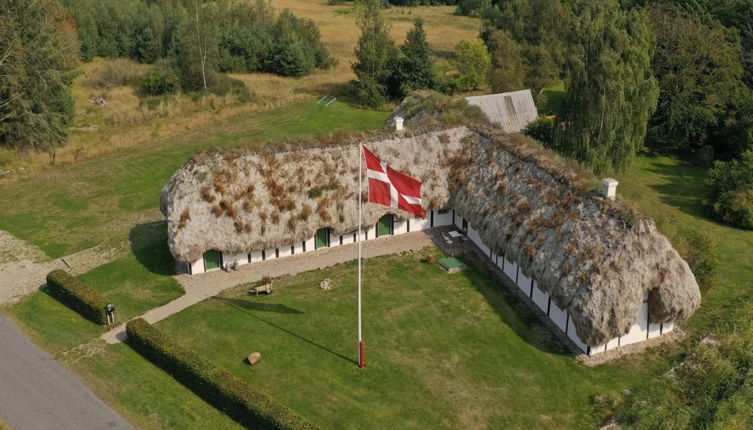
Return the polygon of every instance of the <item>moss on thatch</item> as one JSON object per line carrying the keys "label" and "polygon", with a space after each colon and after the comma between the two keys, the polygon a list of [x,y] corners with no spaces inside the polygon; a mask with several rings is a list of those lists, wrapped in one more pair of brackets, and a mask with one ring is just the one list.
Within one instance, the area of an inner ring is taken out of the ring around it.
{"label": "moss on thatch", "polygon": [[[453,128],[413,131],[400,135],[385,133],[360,137],[383,161],[423,182],[422,195],[425,209],[455,208],[478,231],[485,244],[517,261],[524,273],[533,277],[559,307],[570,312],[579,337],[589,345],[597,345],[628,332],[642,303],[644,292],[649,294],[651,321],[656,323],[687,318],[700,304],[700,291],[688,266],[656,228],[654,222],[627,205],[604,200],[595,191],[595,177],[519,135],[507,135],[486,126],[462,126]],[[357,230],[358,137],[336,141],[298,142],[279,152],[198,153],[175,173],[163,190],[162,208],[168,219],[170,249],[178,261],[195,261],[209,248],[234,254],[289,245],[310,238],[320,227],[330,227],[336,235]],[[406,212],[377,205],[364,205],[363,226],[374,225],[383,214],[391,213],[402,219],[412,216]]]}

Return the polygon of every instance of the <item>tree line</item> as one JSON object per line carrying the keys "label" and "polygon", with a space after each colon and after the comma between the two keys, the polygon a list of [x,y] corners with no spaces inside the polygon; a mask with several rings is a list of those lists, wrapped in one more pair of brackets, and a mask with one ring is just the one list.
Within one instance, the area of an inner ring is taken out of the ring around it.
{"label": "tree line", "polygon": [[[457,11],[482,17],[480,37],[491,65],[484,64],[483,53],[467,58],[468,46],[456,52],[457,74],[428,73],[433,67],[428,44],[418,22],[403,46],[397,51],[379,14],[380,0],[371,0],[358,18],[363,33],[356,51],[354,90],[362,103],[374,106],[418,87],[450,92],[457,90],[452,84],[475,77],[474,87],[489,82],[493,93],[530,88],[540,106],[547,101],[545,89],[564,82],[565,94],[553,117],[532,123],[526,132],[554,149],[591,167],[597,173],[626,170],[642,146],[697,153],[708,163],[715,163],[708,179],[712,189],[712,214],[722,221],[753,229],[753,66],[753,0],[569,0],[460,0]],[[478,64],[477,72],[466,75],[469,65]]]}
{"label": "tree line", "polygon": [[124,57],[155,65],[138,83],[147,94],[157,95],[177,91],[209,91],[222,94],[241,90],[242,83],[231,79],[221,72],[266,72],[295,77],[306,75],[316,68],[327,68],[335,64],[335,60],[321,41],[319,30],[313,21],[298,17],[286,10],[276,15],[267,1],[233,2],[226,0],[164,0],[0,0],[0,146],[20,149],[49,151],[67,142],[66,129],[75,114],[69,89],[78,61],[89,61],[95,57]]}

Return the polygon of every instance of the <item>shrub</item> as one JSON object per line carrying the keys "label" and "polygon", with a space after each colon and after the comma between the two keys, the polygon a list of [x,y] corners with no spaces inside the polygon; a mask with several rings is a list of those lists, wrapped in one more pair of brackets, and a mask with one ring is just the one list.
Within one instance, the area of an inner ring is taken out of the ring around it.
{"label": "shrub", "polygon": [[316,429],[317,427],[266,395],[258,391],[223,368],[200,356],[196,352],[178,345],[161,332],[139,317],[128,322],[126,328],[129,345],[189,388],[205,400],[247,427],[265,429]]}
{"label": "shrub", "polygon": [[736,226],[753,230],[753,151],[749,151],[742,154],[741,159],[728,162],[716,162],[710,171],[708,181],[712,188],[712,203],[711,208],[714,216],[721,221]]}
{"label": "shrub", "polygon": [[50,272],[47,276],[47,282],[48,292],[55,298],[86,318],[98,324],[107,325],[107,314],[105,308],[109,301],[98,292],[61,269]]}
{"label": "shrub", "polygon": [[175,70],[166,64],[160,64],[153,67],[140,79],[139,84],[140,89],[146,93],[152,95],[158,95],[174,93],[180,88],[181,81]]}
{"label": "shrub", "polygon": [[541,117],[527,125],[523,132],[526,135],[542,143],[547,147],[551,147],[554,141],[554,130],[555,120],[552,118]]}

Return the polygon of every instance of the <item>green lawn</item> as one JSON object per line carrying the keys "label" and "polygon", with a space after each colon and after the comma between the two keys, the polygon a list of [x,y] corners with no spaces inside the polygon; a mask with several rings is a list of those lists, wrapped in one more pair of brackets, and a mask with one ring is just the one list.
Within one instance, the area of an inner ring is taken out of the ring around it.
{"label": "green lawn", "polygon": [[[365,260],[364,326],[367,370],[357,369],[355,262],[276,280],[275,295],[250,297],[244,287],[229,290],[217,298],[208,299],[157,324],[159,328],[178,341],[193,348],[324,428],[582,428],[592,422],[590,397],[605,393],[615,397],[648,375],[656,356],[633,357],[593,369],[582,365],[573,356],[562,352],[545,328],[539,326],[506,290],[473,265],[465,272],[448,275],[437,265],[420,262],[427,251],[412,255],[397,255]],[[261,351],[264,360],[252,369],[243,360],[252,351]],[[317,287],[322,278],[333,279],[334,289],[324,292]]]}
{"label": "green lawn", "polygon": [[158,208],[161,189],[172,174],[193,154],[204,149],[259,145],[263,142],[277,141],[328,133],[370,130],[380,127],[386,113],[358,109],[344,103],[336,103],[326,108],[311,102],[307,102],[240,116],[205,129],[188,132],[177,137],[140,146],[69,165],[56,167],[15,181],[0,180],[0,228],[38,246],[53,258],[62,256],[106,242],[123,238],[138,222],[138,216],[145,211],[154,211]]}

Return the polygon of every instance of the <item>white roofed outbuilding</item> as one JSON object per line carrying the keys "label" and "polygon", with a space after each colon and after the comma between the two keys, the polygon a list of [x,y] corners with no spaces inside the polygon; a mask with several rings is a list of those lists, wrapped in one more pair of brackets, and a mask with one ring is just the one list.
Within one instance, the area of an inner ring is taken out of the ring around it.
{"label": "white roofed outbuilding", "polygon": [[498,125],[507,133],[519,133],[530,123],[538,118],[538,112],[531,93],[529,89],[519,91],[478,96],[465,97],[469,104],[479,106],[491,123]]}

